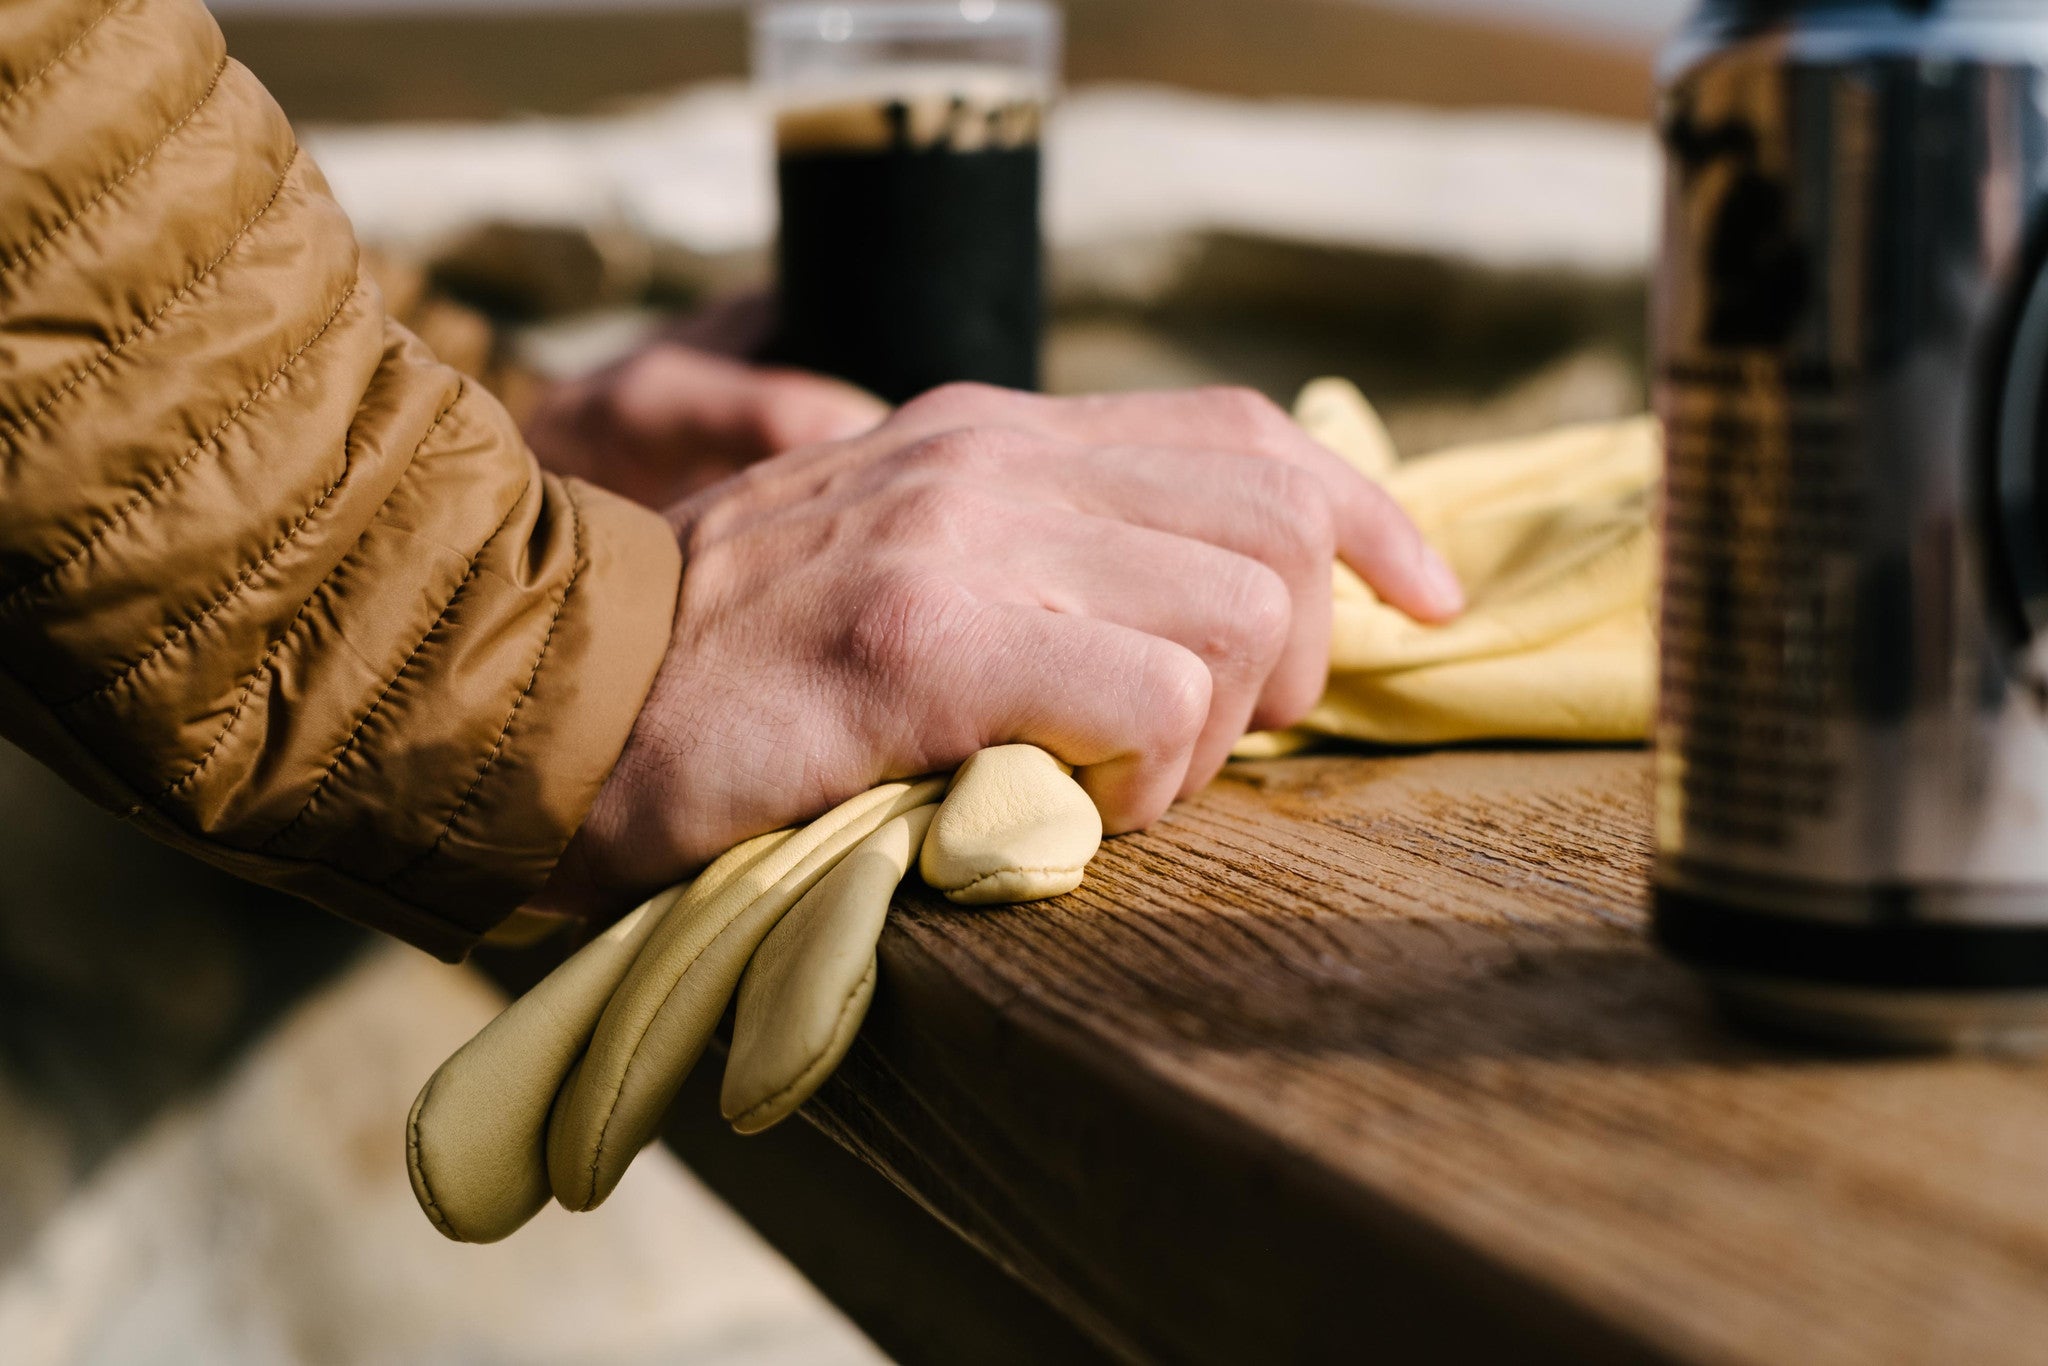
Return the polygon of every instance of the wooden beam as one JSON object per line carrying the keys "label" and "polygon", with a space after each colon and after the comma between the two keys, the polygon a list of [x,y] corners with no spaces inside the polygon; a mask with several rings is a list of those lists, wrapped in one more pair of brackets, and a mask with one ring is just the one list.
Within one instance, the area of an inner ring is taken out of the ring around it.
{"label": "wooden beam", "polygon": [[[1157,81],[1228,95],[1403,101],[1443,107],[1527,106],[1630,119],[1648,116],[1651,67],[1646,53],[1534,29],[1332,0],[1070,0],[1069,76],[1076,82]],[[743,77],[747,65],[744,15],[737,9],[603,10],[345,14],[235,11],[222,18],[232,52],[266,81],[295,120],[482,119],[518,113],[570,114],[712,78]]]}

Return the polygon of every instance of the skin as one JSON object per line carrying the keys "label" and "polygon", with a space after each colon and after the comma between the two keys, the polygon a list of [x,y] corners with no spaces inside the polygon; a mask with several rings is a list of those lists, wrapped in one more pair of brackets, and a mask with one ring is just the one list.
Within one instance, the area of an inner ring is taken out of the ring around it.
{"label": "skin", "polygon": [[799,371],[753,365],[694,346],[664,340],[586,379],[556,387],[528,421],[526,437],[542,463],[554,472],[587,480],[652,507],[665,508],[777,453],[869,432],[889,414],[886,404],[854,386]]}
{"label": "skin", "polygon": [[[686,558],[673,644],[626,750],[541,902],[551,910],[602,917],[686,876],[744,838],[807,819],[882,781],[947,770],[990,744],[1033,742],[1073,766],[1112,835],[1144,828],[1214,777],[1245,730],[1293,725],[1320,699],[1328,669],[1333,559],[1343,559],[1389,602],[1425,622],[1447,619],[1463,607],[1457,581],[1387,496],[1254,392],[1231,389],[1057,400],[970,385],[940,389],[887,416],[871,399],[814,377],[751,370],[736,390],[666,359],[632,376],[615,412],[636,434],[612,445],[614,487],[695,491],[667,511]],[[677,433],[723,427],[701,470],[677,458]],[[707,404],[688,383],[661,383],[675,374],[718,390]]]}

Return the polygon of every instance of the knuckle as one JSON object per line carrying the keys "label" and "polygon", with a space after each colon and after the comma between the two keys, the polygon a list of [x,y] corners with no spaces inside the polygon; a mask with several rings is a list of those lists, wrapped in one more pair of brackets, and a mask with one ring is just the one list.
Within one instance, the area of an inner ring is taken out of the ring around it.
{"label": "knuckle", "polygon": [[929,473],[900,482],[882,519],[884,536],[893,543],[927,552],[942,547],[960,550],[971,548],[980,530],[1001,519],[993,497],[967,480],[949,473]]}
{"label": "knuckle", "polygon": [[1312,537],[1318,533],[1329,535],[1334,524],[1329,496],[1322,481],[1314,475],[1293,465],[1274,465],[1273,469],[1275,482],[1275,501],[1285,511],[1291,524],[1306,537]]}
{"label": "knuckle", "polygon": [[1270,541],[1291,568],[1311,567],[1319,571],[1336,556],[1336,519],[1327,491],[1319,478],[1293,465],[1274,462],[1264,467],[1261,477],[1264,482],[1262,502],[1271,516]]}
{"label": "knuckle", "polygon": [[964,602],[962,593],[929,576],[898,570],[881,572],[857,598],[848,619],[843,651],[847,663],[860,674],[887,679],[918,678],[941,656],[959,621]]}
{"label": "knuckle", "polygon": [[945,420],[957,416],[990,411],[1007,391],[988,385],[969,382],[956,382],[940,386],[912,400],[901,408],[902,415],[925,420]]}
{"label": "knuckle", "polygon": [[1291,424],[1291,419],[1270,399],[1256,390],[1241,386],[1214,386],[1198,392],[1197,398],[1205,407],[1212,421],[1247,445],[1260,450],[1276,443]]}
{"label": "knuckle", "polygon": [[1146,716],[1154,748],[1174,753],[1192,747],[1206,725],[1213,688],[1210,672],[1202,661],[1186,649],[1161,640],[1146,663],[1147,699]]}
{"label": "knuckle", "polygon": [[1301,543],[1307,552],[1312,570],[1319,575],[1326,575],[1338,555],[1339,531],[1336,510],[1319,487],[1302,514]]}
{"label": "knuckle", "polygon": [[1217,588],[1213,655],[1236,666],[1267,662],[1280,653],[1292,632],[1293,598],[1287,583],[1275,570],[1259,562],[1240,558],[1234,569],[1223,572]]}
{"label": "knuckle", "polygon": [[1001,464],[1015,443],[1012,434],[989,428],[968,427],[947,432],[916,442],[905,451],[903,460],[909,468],[932,474],[970,478],[988,475]]}

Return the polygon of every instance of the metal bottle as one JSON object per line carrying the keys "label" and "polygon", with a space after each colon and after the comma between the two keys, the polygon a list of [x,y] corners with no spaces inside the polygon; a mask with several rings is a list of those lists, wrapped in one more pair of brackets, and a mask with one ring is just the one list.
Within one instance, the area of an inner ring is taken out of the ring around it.
{"label": "metal bottle", "polygon": [[2048,1046],[2048,237],[2048,0],[1707,0],[1666,53],[1659,120],[1668,162],[1666,225],[1654,323],[1657,400],[1668,443],[1655,924],[1661,943],[1699,969],[1737,1013],[1786,1028],[1883,1046]]}

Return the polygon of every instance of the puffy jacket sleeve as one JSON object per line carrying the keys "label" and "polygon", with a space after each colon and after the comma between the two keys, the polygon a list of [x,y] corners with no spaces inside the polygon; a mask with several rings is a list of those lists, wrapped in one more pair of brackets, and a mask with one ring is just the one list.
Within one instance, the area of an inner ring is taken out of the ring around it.
{"label": "puffy jacket sleeve", "polygon": [[657,515],[539,470],[501,407],[386,318],[343,216],[262,85],[233,61],[199,0],[16,0],[0,5],[0,730],[102,803],[207,860],[454,958],[544,883],[619,755],[667,645],[681,566],[673,537]]}

